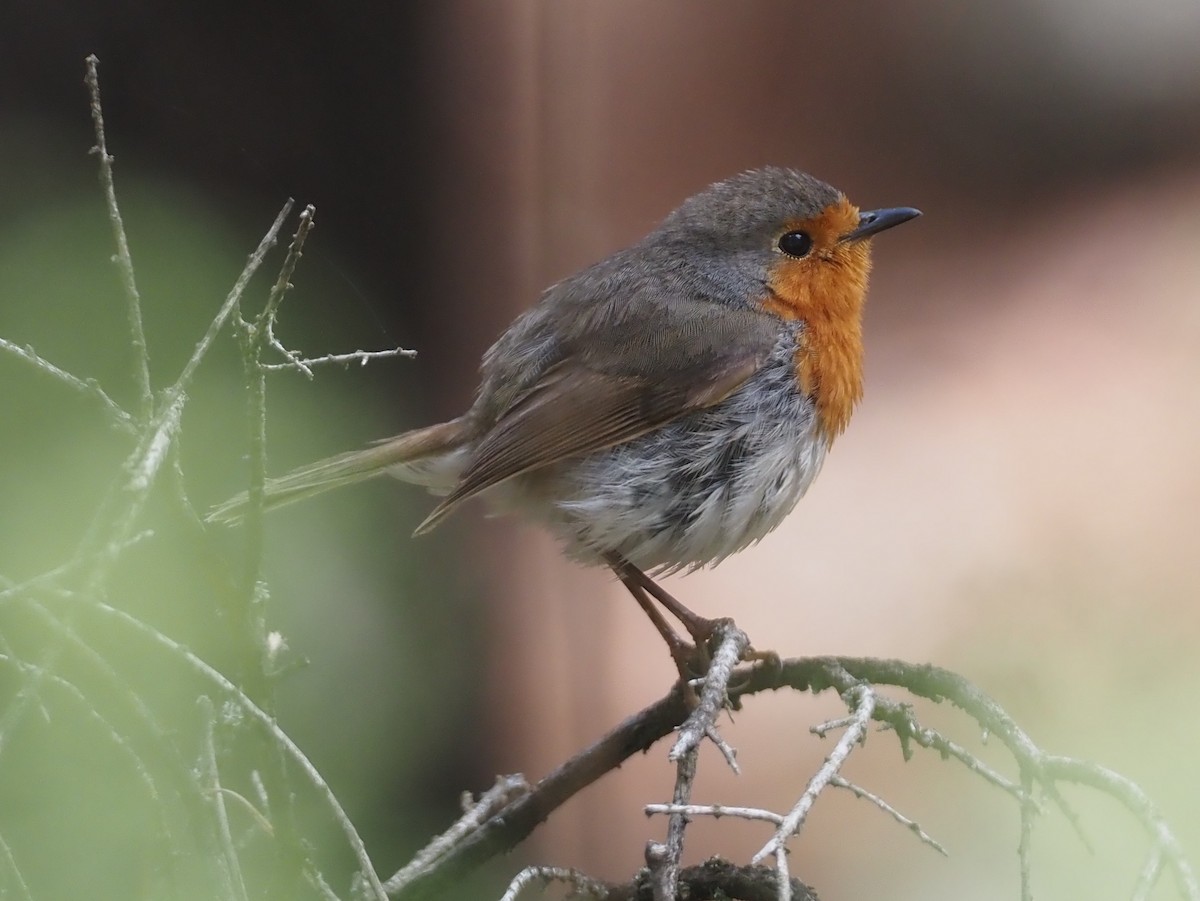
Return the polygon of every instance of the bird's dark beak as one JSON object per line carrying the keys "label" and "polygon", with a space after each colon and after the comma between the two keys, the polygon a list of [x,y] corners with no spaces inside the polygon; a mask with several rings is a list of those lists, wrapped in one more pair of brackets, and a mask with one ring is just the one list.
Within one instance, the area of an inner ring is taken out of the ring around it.
{"label": "bird's dark beak", "polygon": [[850,243],[865,239],[885,230],[908,221],[921,215],[920,211],[914,208],[904,207],[874,210],[860,213],[858,227],[840,238],[840,242]]}

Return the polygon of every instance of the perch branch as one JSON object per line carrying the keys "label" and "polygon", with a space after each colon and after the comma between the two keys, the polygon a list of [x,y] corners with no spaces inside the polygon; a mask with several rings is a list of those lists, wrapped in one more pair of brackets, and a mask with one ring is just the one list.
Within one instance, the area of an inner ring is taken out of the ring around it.
{"label": "perch branch", "polygon": [[627,719],[592,745],[561,765],[537,783],[531,791],[502,808],[440,856],[433,866],[408,873],[402,881],[398,874],[387,881],[390,897],[406,901],[436,897],[465,874],[493,856],[509,850],[529,835],[535,827],[572,796],[633,755],[646,750],[682,723],[689,713],[681,686],[677,684],[668,695]]}
{"label": "perch branch", "polygon": [[523,775],[499,776],[492,788],[482,794],[478,800],[472,800],[468,794],[464,798],[464,814],[451,828],[438,836],[421,851],[403,868],[391,877],[383,886],[390,893],[398,890],[418,874],[436,866],[440,858],[451,852],[459,841],[482,826],[486,821],[517,799],[529,793],[530,788]]}
{"label": "perch branch", "polygon": [[[716,744],[736,772],[737,768],[732,751],[716,732],[716,719],[729,703],[729,683],[735,668],[750,645],[748,636],[729,619],[718,622],[712,640],[718,644],[702,683],[697,704],[679,731],[679,735],[668,756],[678,766],[671,807],[679,810],[689,803],[697,769],[699,748],[705,737],[713,736]],[[654,901],[674,901],[678,894],[678,873],[682,863],[684,836],[689,819],[685,813],[675,812],[668,816],[666,843],[649,842],[644,855],[651,874]]]}
{"label": "perch branch", "polygon": [[[917,722],[909,705],[878,696],[878,686],[895,686],[923,698],[956,706],[1004,744],[1030,782],[1053,795],[1057,782],[1076,782],[1113,796],[1132,812],[1155,840],[1152,854],[1161,854],[1174,873],[1184,899],[1200,901],[1194,872],[1158,810],[1135,784],[1101,767],[1043,753],[996,703],[958,675],[936,667],[873,658],[817,657],[785,660],[776,665],[735,669],[729,692],[733,700],[764,691],[786,688],[818,694],[833,688],[854,705],[855,714],[837,753],[848,753],[869,718],[896,732],[905,756],[911,756],[911,744],[927,747],[964,765],[1024,804],[1033,800],[1022,786],[994,772],[960,747]],[[677,685],[669,695],[628,719],[595,744],[564,763],[522,797],[499,810],[439,857],[431,867],[388,881],[389,896],[407,901],[434,897],[480,863],[513,847],[572,795],[633,754],[647,749],[689,716],[683,686]],[[649,806],[646,812],[680,816],[728,814],[737,808],[688,805]],[[776,867],[750,867],[756,874],[767,874],[768,894],[727,896],[779,899],[779,881],[785,873],[776,858]],[[647,873],[643,882],[614,890],[607,900],[645,898],[652,892],[655,874]],[[678,873],[678,884],[686,884],[693,898],[700,898],[690,867]],[[1158,878],[1153,858],[1143,868],[1143,882]],[[798,880],[788,879],[794,896],[808,898]],[[877,801],[916,834],[920,828]],[[826,763],[827,784],[836,784],[836,769]],[[756,818],[773,821],[773,815],[763,811]]]}

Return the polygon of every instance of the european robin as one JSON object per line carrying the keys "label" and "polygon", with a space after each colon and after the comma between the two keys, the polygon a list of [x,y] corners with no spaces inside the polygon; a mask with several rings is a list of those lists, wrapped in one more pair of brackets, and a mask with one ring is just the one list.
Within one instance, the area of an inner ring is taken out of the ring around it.
{"label": "european robin", "polygon": [[[427,532],[470,497],[484,496],[499,510],[520,513],[546,526],[575,561],[612,567],[667,639],[678,664],[686,657],[685,648],[650,601],[652,595],[702,643],[713,625],[682,606],[647,575],[709,566],[761,539],[784,519],[815,478],[834,439],[844,430],[863,391],[862,315],[870,267],[870,237],[921,214],[907,207],[860,212],[840,191],[804,173],[767,167],[719,182],[688,199],[645,238],[547,289],[537,304],[517,318],[483,357],[477,398],[464,415],[307,466],[267,483],[267,506],[273,507],[386,473],[445,496],[415,532]],[[245,494],[215,509],[209,519],[235,521],[246,501]]]}

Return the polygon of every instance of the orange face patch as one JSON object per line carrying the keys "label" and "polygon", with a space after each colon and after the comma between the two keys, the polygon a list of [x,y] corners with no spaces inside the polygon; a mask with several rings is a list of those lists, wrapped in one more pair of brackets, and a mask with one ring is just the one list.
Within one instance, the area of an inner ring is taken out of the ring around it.
{"label": "orange face patch", "polygon": [[840,238],[858,227],[859,210],[843,198],[812,218],[787,223],[780,233],[799,229],[808,233],[813,241],[812,251],[798,260],[781,253],[768,276],[768,295],[762,302],[763,309],[786,320],[803,320],[805,326],[796,356],[796,371],[801,390],[815,399],[821,428],[829,443],[846,428],[855,405],[862,396],[862,315],[870,269],[869,242],[838,243]]}

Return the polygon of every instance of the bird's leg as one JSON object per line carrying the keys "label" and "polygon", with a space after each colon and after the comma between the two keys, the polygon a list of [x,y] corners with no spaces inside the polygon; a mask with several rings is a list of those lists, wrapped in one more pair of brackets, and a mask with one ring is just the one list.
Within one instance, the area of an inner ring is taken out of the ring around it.
{"label": "bird's leg", "polygon": [[683,625],[697,646],[702,646],[712,637],[716,630],[718,621],[701,617],[675,598],[650,577],[636,567],[631,567],[634,579],[656,600]]}
{"label": "bird's leg", "polygon": [[696,669],[693,665],[693,659],[696,655],[696,648],[681,639],[671,627],[646,592],[642,585],[617,571],[619,577],[665,641],[680,677],[685,683],[696,675]]}
{"label": "bird's leg", "polygon": [[[682,676],[686,676],[684,665],[695,673],[690,664],[697,651],[702,655],[706,655],[706,644],[715,632],[717,622],[697,615],[667,592],[641,570],[617,554],[608,554],[606,559],[610,566],[637,601],[665,640]],[[695,643],[694,647],[688,645],[680,639],[651,601],[651,596],[684,626]]]}
{"label": "bird's leg", "polygon": [[[605,559],[642,608],[665,640],[681,677],[686,680],[703,672],[708,662],[708,642],[713,636],[720,621],[701,617],[672,596],[641,570],[617,554],[608,554]],[[651,601],[652,596],[684,626],[695,643],[693,647],[681,640]],[[782,664],[776,651],[758,651],[749,647],[742,659],[747,662],[762,663],[777,668]]]}

